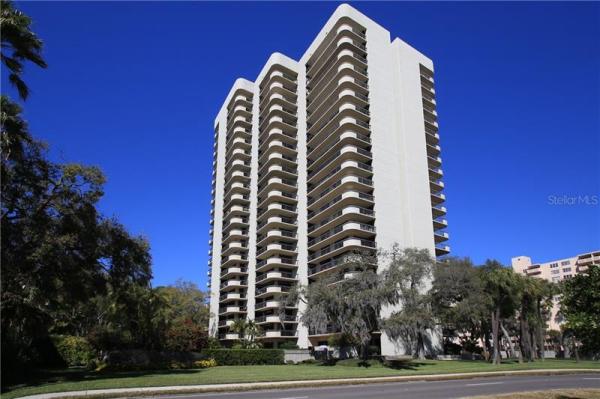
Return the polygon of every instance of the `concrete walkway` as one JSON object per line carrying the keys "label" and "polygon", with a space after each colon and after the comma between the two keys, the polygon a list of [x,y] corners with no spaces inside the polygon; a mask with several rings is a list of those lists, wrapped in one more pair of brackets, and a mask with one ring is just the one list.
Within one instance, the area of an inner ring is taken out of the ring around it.
{"label": "concrete walkway", "polygon": [[528,370],[493,372],[478,372],[443,374],[360,378],[287,381],[246,383],[215,384],[147,387],[133,388],[119,388],[61,392],[40,394],[20,397],[20,399],[98,398],[107,398],[177,394],[248,391],[262,389],[276,389],[306,387],[342,385],[351,385],[392,382],[423,381],[438,381],[464,379],[480,377],[514,376],[523,375],[549,375],[591,373],[599,373],[598,369],[543,369],[539,370]]}

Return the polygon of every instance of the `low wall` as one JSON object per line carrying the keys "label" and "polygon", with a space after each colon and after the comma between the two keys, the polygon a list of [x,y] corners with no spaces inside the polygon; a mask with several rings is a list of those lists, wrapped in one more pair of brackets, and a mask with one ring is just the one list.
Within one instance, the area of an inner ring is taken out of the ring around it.
{"label": "low wall", "polygon": [[293,361],[294,363],[298,363],[304,360],[313,359],[315,358],[313,357],[308,349],[289,349],[291,350],[286,349],[285,351],[284,349],[284,360],[286,363],[290,361]]}

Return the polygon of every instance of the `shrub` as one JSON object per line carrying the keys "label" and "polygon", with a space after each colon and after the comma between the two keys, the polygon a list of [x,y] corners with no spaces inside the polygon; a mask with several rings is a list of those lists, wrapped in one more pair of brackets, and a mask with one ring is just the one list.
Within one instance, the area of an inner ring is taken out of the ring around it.
{"label": "shrub", "polygon": [[217,366],[217,362],[212,358],[210,358],[208,359],[196,361],[193,363],[196,368],[206,368],[215,367]]}
{"label": "shrub", "polygon": [[285,363],[288,365],[294,365],[297,363],[292,360],[287,360]]}
{"label": "shrub", "polygon": [[215,360],[218,365],[269,365],[284,364],[284,352],[280,349],[207,349],[201,352],[206,359],[211,358]]}
{"label": "shrub", "polygon": [[287,341],[278,345],[278,349],[299,349],[299,346],[295,343],[292,341]]}
{"label": "shrub", "polygon": [[101,369],[105,371],[116,371],[149,370],[182,369],[194,367],[194,362],[201,358],[199,354],[190,352],[174,352],[164,351],[164,352],[140,350],[121,350],[119,351],[112,351],[107,354],[104,359],[105,364]]}
{"label": "shrub", "polygon": [[194,351],[198,351],[207,346],[207,334],[203,326],[195,323],[191,320],[187,319],[182,321],[176,321],[165,333],[165,349],[169,351],[185,352]]}
{"label": "shrub", "polygon": [[94,352],[89,342],[85,338],[76,336],[56,335],[51,337],[57,351],[67,364],[69,366],[86,366],[90,365],[95,356]]}

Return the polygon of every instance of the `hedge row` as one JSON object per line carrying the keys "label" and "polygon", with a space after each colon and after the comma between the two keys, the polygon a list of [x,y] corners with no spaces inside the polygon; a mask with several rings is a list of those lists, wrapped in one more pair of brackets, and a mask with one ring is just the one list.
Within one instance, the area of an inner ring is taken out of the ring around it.
{"label": "hedge row", "polygon": [[206,349],[202,351],[203,358],[211,358],[215,360],[219,366],[230,365],[273,365],[284,364],[284,351],[280,349]]}

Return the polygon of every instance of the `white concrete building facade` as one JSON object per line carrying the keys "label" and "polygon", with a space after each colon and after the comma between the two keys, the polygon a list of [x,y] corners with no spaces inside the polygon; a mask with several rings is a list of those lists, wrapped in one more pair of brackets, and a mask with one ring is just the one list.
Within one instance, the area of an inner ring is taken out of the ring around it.
{"label": "white concrete building facade", "polygon": [[[351,251],[389,248],[396,242],[402,247],[427,248],[435,257],[449,254],[446,214],[438,129],[433,62],[398,38],[392,40],[388,31],[348,5],[341,5],[335,11],[300,60],[296,61],[278,53],[272,55],[254,82],[238,78],[215,119],[210,253],[209,257],[211,333],[226,342],[239,338],[227,328],[238,318],[253,319],[262,327],[266,347],[291,340],[303,348],[323,343],[333,331],[310,331],[297,321],[303,304],[286,309],[285,317],[278,312],[280,301],[293,284],[306,285],[341,267],[343,256]],[[381,337],[382,355],[399,354],[403,349]]]}
{"label": "white concrete building facade", "polygon": [[[517,273],[532,277],[545,279],[545,280],[556,283],[580,273],[585,273],[590,265],[600,265],[600,251],[593,251],[568,258],[560,259],[542,263],[533,263],[531,258],[527,256],[520,256],[512,258],[511,263],[513,270]],[[554,330],[560,330],[560,326],[563,321],[559,312],[559,296],[554,299],[548,328]]]}

